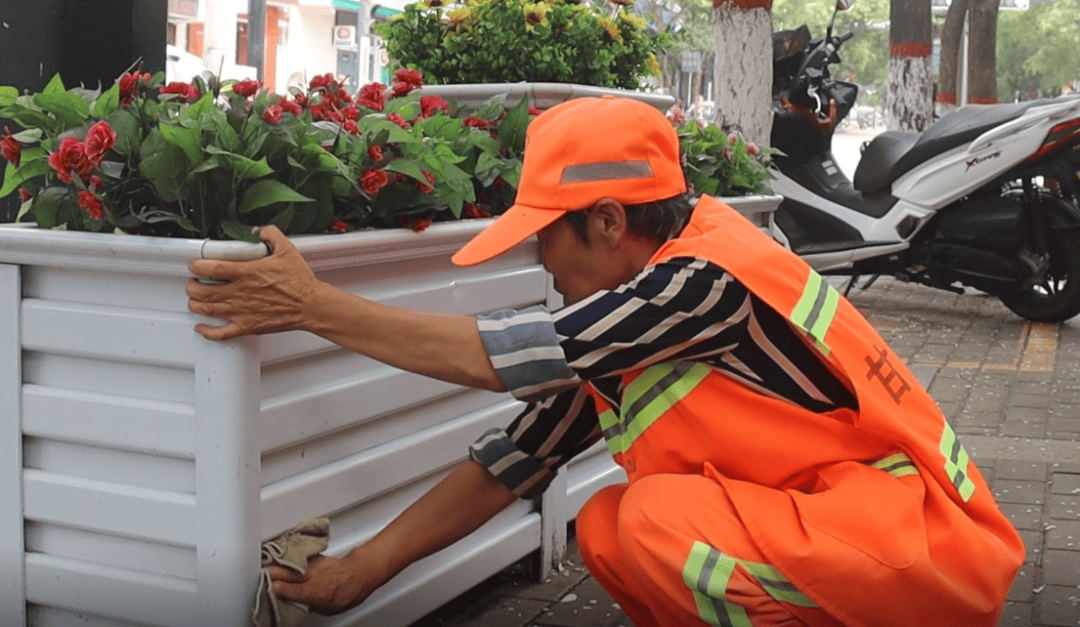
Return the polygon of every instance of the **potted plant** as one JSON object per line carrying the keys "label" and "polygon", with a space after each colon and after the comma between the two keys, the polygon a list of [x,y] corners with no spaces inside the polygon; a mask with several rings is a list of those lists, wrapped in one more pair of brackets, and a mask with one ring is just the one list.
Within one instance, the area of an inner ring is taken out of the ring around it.
{"label": "potted plant", "polygon": [[571,98],[609,93],[641,99],[665,112],[674,102],[674,97],[638,91],[648,77],[661,75],[656,55],[671,46],[671,36],[665,31],[650,34],[646,19],[629,11],[629,0],[620,0],[610,15],[590,3],[567,0],[471,0],[465,1],[426,0],[407,5],[402,13],[376,27],[391,58],[404,67],[420,70],[430,83],[423,91],[473,106],[496,93],[509,93],[513,98],[528,94],[533,105],[543,109]]}
{"label": "potted plant", "polygon": [[[323,279],[372,299],[408,308],[470,314],[547,302],[551,291],[534,244],[476,269],[456,268],[448,259],[513,198],[529,107],[496,98],[470,114],[457,115],[441,98],[417,94],[418,74],[402,72],[393,86],[373,85],[350,97],[330,76],[315,77],[307,89],[283,97],[263,92],[255,82],[162,83],[161,77],[129,72],[106,91],[66,88],[57,77],[37,95],[0,86],[0,115],[23,127],[2,132],[0,147],[6,166],[2,192],[22,195],[21,224],[0,225],[0,491],[6,498],[0,513],[0,571],[16,574],[0,592],[0,613],[13,624],[240,625],[249,620],[259,568],[259,543],[309,517],[330,516],[334,551],[345,551],[366,539],[463,457],[476,435],[512,419],[520,404],[509,396],[465,389],[388,368],[308,334],[292,332],[214,344],[195,334],[184,294],[188,261],[202,257],[249,259],[266,255],[250,230],[267,222],[281,225]],[[404,626],[539,547],[548,566],[557,559],[565,530],[568,488],[550,505],[517,503],[467,540],[414,566],[337,624]]]}

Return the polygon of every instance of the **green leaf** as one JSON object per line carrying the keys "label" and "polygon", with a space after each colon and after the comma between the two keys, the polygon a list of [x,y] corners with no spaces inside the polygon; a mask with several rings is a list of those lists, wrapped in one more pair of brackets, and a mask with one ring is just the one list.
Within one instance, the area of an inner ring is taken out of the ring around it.
{"label": "green leaf", "polygon": [[39,128],[32,128],[14,134],[13,138],[18,141],[25,144],[38,142],[44,136],[44,131]]}
{"label": "green leaf", "polygon": [[46,161],[42,160],[38,160],[22,164],[17,170],[11,163],[7,163],[3,180],[3,184],[0,188],[0,198],[5,197],[13,192],[24,182],[34,177],[46,174],[51,171]]}
{"label": "green leaf", "polygon": [[422,132],[427,136],[432,137],[437,137],[450,140],[454,139],[460,131],[463,125],[461,120],[441,115],[427,119],[421,123]]}
{"label": "green leaf", "polygon": [[91,107],[94,116],[98,118],[106,118],[119,109],[119,84],[115,83],[112,87],[101,95],[94,103]]}
{"label": "green leaf", "polygon": [[12,86],[0,86],[0,106],[9,106],[15,103],[15,101],[19,94],[18,89]]}
{"label": "green leaf", "polygon": [[524,151],[527,126],[530,122],[529,107],[527,98],[523,98],[518,104],[508,112],[506,118],[499,124],[498,133],[501,142],[511,153],[520,155]]}
{"label": "green leaf", "polygon": [[85,100],[77,95],[65,91],[53,92],[46,91],[34,97],[34,103],[46,111],[53,114],[59,121],[69,126],[75,126],[83,124],[89,116],[89,105]]}
{"label": "green leaf", "polygon": [[141,142],[141,128],[134,114],[124,109],[118,109],[106,118],[107,122],[117,135],[116,142],[114,148],[119,154],[132,155],[138,152]]}
{"label": "green leaf", "polygon": [[254,209],[281,202],[312,201],[313,199],[299,194],[283,183],[272,179],[264,179],[252,184],[244,194],[238,210],[241,214],[249,212]]}
{"label": "green leaf", "polygon": [[290,205],[287,209],[279,214],[270,221],[270,224],[275,225],[284,232],[288,234],[291,230],[290,227],[296,212],[294,206]]}
{"label": "green leaf", "polygon": [[120,179],[124,173],[125,164],[120,162],[110,161],[103,161],[98,168],[104,173],[106,177],[114,179]]}
{"label": "green leaf", "polygon": [[54,93],[65,92],[66,90],[62,81],[59,73],[56,72],[44,89],[42,93]]}
{"label": "green leaf", "polygon": [[31,210],[33,203],[33,199],[31,199],[22,203],[15,219],[15,222],[21,222],[23,217]]}
{"label": "green leaf", "polygon": [[255,161],[246,157],[210,145],[206,147],[206,151],[210,153],[219,155],[222,160],[231,167],[240,178],[260,178],[273,173],[273,169],[267,164],[265,158]]}
{"label": "green leaf", "polygon": [[165,140],[171,144],[182,149],[187,157],[189,164],[195,166],[200,165],[204,158],[201,147],[199,134],[197,130],[179,126],[163,125],[159,127]]}
{"label": "green leaf", "polygon": [[485,120],[494,120],[498,118],[506,108],[507,93],[502,93],[494,96],[483,102],[476,110],[472,115]]}
{"label": "green leaf", "polygon": [[43,189],[34,197],[30,211],[34,216],[35,220],[40,228],[51,229],[57,225],[57,217],[63,205],[71,203],[68,197],[68,188],[54,186]]}
{"label": "green leaf", "polygon": [[235,240],[256,243],[260,241],[258,233],[251,233],[251,227],[234,220],[222,220],[221,225],[222,229],[227,236]]}
{"label": "green leaf", "polygon": [[427,184],[426,178],[423,174],[420,161],[402,158],[396,159],[388,163],[384,168],[389,171],[399,172]]}
{"label": "green leaf", "polygon": [[151,132],[140,147],[140,172],[150,180],[164,202],[173,202],[179,199],[182,183],[186,176],[186,170],[183,150],[167,142],[159,130]]}

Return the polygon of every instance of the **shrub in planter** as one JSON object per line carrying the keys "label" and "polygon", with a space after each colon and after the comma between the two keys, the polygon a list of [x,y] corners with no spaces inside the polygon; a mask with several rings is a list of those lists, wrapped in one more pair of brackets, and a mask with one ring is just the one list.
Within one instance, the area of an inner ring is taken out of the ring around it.
{"label": "shrub in planter", "polygon": [[0,198],[17,191],[24,201],[18,219],[32,218],[40,227],[153,235],[255,241],[251,228],[276,223],[286,234],[342,232],[361,228],[407,226],[419,230],[434,221],[497,214],[509,206],[515,193],[530,110],[525,100],[509,109],[504,98],[494,98],[469,116],[457,115],[442,98],[411,93],[423,83],[419,73],[401,70],[392,88],[375,82],[351,97],[330,74],[314,78],[306,90],[296,90],[288,97],[268,93],[253,81],[203,81],[162,85],[162,76],[127,72],[107,91],[65,87],[57,75],[40,94],[22,94],[14,87],[0,87],[0,116],[16,121],[24,130],[4,129],[0,144],[7,163]]}
{"label": "shrub in planter", "polygon": [[772,157],[782,152],[774,148],[762,148],[751,142],[747,142],[740,133],[729,133],[715,125],[707,125],[695,120],[686,121],[677,117],[671,118],[676,127],[685,161],[684,166],[688,182],[694,193],[720,197],[735,197],[751,195],[773,195],[767,181],[775,178],[769,170],[773,167]]}
{"label": "shrub in planter", "polygon": [[442,0],[425,0],[406,6],[403,12],[376,28],[383,37],[389,56],[405,67],[419,70],[433,84],[536,82],[576,83],[613,88],[637,89],[645,77],[661,75],[655,55],[672,45],[668,32],[649,34],[645,18],[634,14],[624,5],[609,16],[585,2],[580,4],[567,0],[468,0],[451,4]]}

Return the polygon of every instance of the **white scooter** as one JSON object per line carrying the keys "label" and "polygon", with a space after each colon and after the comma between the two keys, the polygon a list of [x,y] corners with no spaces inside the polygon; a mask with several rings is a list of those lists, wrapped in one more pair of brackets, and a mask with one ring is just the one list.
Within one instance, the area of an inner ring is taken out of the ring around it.
{"label": "white scooter", "polygon": [[[823,274],[849,275],[848,291],[864,274],[872,277],[863,287],[882,274],[960,293],[966,285],[997,297],[1011,310],[1029,320],[1059,322],[1080,314],[1080,190],[1076,174],[1080,166],[1080,98],[1065,97],[1002,105],[969,105],[940,118],[924,133],[886,131],[865,145],[852,181],[838,167],[830,149],[833,131],[855,104],[858,86],[830,78],[828,65],[840,61],[836,51],[852,34],[833,37],[831,23],[825,38],[810,41],[806,29],[774,34],[774,121],[770,143],[786,154],[777,158],[773,190],[785,197],[776,214],[774,236]],[[853,0],[839,0],[837,10],[849,8]]]}

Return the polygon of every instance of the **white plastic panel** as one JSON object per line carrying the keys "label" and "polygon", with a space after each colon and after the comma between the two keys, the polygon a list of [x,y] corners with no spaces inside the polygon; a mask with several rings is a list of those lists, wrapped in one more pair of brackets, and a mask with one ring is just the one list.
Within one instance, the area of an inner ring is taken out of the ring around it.
{"label": "white plastic panel", "polygon": [[21,348],[19,338],[21,299],[20,266],[0,264],[0,503],[5,503],[0,509],[0,574],[0,627],[21,627],[25,622],[23,559],[24,548],[22,504],[22,438],[20,398],[21,376]]}

